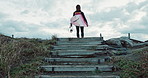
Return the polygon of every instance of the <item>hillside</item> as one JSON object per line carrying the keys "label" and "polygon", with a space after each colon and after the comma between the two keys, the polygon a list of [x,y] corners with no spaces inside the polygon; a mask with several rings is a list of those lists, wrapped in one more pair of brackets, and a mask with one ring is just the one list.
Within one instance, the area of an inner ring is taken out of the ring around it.
{"label": "hillside", "polygon": [[4,35],[0,35],[0,78],[8,77],[9,78],[22,78],[26,77],[29,78],[33,78],[35,74],[41,73],[38,70],[38,66],[42,65],[42,61],[43,57],[49,56],[47,50],[48,49],[50,49],[51,45],[54,44],[54,40],[45,40],[37,39],[21,38],[12,38]]}
{"label": "hillside", "polygon": [[[0,78],[6,78],[4,77],[13,78],[35,78],[33,77],[42,73],[38,67],[42,65],[46,65],[49,64],[42,61],[45,57],[52,57],[49,52],[53,47],[51,46],[55,44],[56,38],[55,36],[50,40],[35,39],[23,38],[12,38],[4,35],[0,35]],[[120,55],[120,51],[114,50],[113,49],[110,53],[112,58],[110,62],[111,63],[118,67],[116,68],[120,71],[119,74],[121,78],[126,78],[130,77],[135,78],[144,78],[148,77],[147,73],[148,69],[148,47],[147,43],[143,42],[141,43],[134,43],[134,45],[132,46],[126,45],[125,47],[125,44],[121,47],[121,45],[120,48],[127,48],[129,52],[125,55]],[[115,49],[117,49],[119,46],[115,45],[109,44],[108,45],[106,41],[101,44],[106,44]]]}

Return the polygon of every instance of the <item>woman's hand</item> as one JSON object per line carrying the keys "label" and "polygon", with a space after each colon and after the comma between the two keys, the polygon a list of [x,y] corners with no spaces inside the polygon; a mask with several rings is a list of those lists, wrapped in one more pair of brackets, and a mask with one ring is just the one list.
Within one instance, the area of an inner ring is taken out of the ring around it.
{"label": "woman's hand", "polygon": [[70,23],[70,27],[69,28],[73,27],[72,26],[72,23]]}

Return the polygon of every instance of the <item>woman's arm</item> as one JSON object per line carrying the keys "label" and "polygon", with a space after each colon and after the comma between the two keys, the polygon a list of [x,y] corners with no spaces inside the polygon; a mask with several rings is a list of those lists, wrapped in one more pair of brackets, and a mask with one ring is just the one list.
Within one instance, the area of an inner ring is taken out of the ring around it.
{"label": "woman's arm", "polygon": [[88,26],[88,23],[86,18],[83,12],[81,12],[82,15],[84,19]]}

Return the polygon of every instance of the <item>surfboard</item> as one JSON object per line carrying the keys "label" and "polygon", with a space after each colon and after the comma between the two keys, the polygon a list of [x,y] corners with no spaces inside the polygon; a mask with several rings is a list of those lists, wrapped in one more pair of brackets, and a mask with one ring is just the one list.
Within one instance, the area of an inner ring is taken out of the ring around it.
{"label": "surfboard", "polygon": [[88,26],[84,20],[84,19],[81,14],[76,14],[78,15],[73,16],[70,20],[73,25],[78,26],[84,27],[88,27]]}

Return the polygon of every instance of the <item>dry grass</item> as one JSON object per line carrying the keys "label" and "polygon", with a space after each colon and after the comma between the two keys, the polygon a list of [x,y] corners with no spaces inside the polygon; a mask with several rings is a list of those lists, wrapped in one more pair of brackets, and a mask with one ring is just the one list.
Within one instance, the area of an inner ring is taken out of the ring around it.
{"label": "dry grass", "polygon": [[[1,35],[0,36],[0,78],[6,78],[4,77],[11,78],[19,78],[28,76],[28,77],[33,74],[34,75],[40,73],[37,71],[37,67],[43,63],[41,63],[42,61],[42,57],[48,56],[48,53],[47,48],[50,47],[50,43],[53,43],[53,41],[48,40],[32,39],[23,38],[21,39],[13,39],[9,37]],[[26,74],[25,72],[27,72],[30,71],[32,72]]]}
{"label": "dry grass", "polygon": [[119,57],[113,57],[115,58],[111,61],[117,66],[119,67],[117,68],[120,68],[122,72],[120,74],[121,77],[124,78],[148,78],[148,73],[147,75],[148,71],[148,65],[147,67],[148,63],[148,48],[146,47],[142,48],[133,50],[132,54]]}

